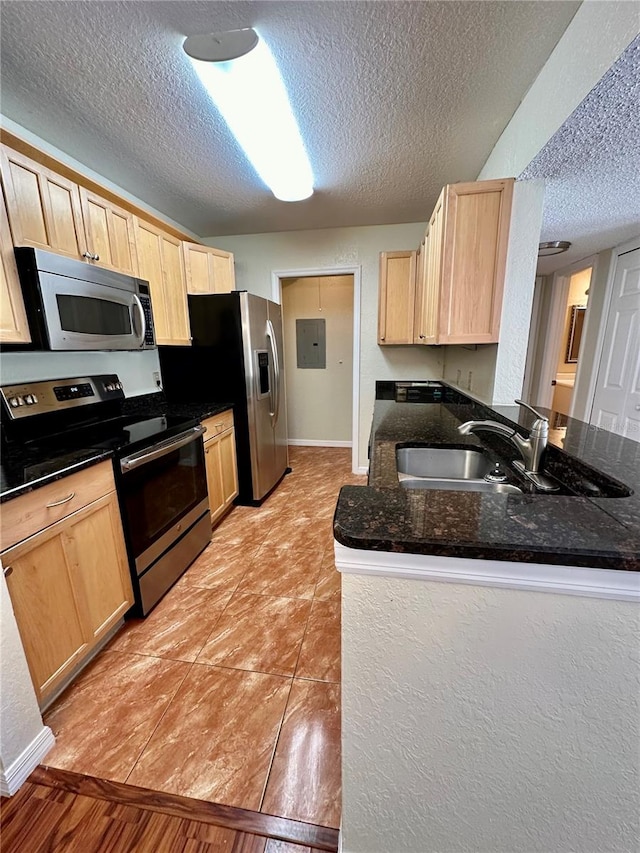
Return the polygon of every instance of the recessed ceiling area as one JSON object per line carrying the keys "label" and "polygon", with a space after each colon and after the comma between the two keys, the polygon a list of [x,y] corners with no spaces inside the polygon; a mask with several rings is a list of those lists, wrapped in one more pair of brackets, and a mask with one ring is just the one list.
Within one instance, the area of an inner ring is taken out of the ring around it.
{"label": "recessed ceiling area", "polygon": [[640,234],[640,35],[630,45],[522,173],[522,179],[544,179],[545,195],[541,241],[568,240],[573,245],[565,254],[538,259],[538,273],[545,275],[608,248],[624,243]]}
{"label": "recessed ceiling area", "polygon": [[[474,2],[404,2],[400,0],[308,2],[227,2],[79,0],[72,2],[17,0],[1,4],[1,113],[202,237],[302,229],[426,221],[444,184],[475,179],[490,151],[579,7],[579,2]],[[253,26],[268,43],[280,67],[316,177],[312,198],[290,204],[274,198],[249,165],[199,83],[181,46],[187,35]]]}

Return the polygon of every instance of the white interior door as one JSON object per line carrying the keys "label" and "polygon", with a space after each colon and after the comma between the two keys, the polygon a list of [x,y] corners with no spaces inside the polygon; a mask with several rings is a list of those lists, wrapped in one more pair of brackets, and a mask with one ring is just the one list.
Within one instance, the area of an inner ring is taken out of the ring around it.
{"label": "white interior door", "polygon": [[640,249],[635,249],[619,256],[617,261],[611,302],[608,314],[591,418],[592,424],[640,442]]}

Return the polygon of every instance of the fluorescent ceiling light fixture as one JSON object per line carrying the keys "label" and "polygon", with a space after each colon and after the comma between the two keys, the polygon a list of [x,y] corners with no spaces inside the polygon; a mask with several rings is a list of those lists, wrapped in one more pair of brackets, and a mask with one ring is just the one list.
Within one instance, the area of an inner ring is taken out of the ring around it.
{"label": "fluorescent ceiling light fixture", "polygon": [[292,112],[287,93],[275,61],[265,42],[259,38],[253,29],[187,37],[183,47],[202,83],[259,176],[279,200],[296,201],[310,197],[313,192],[313,175],[296,120]]}

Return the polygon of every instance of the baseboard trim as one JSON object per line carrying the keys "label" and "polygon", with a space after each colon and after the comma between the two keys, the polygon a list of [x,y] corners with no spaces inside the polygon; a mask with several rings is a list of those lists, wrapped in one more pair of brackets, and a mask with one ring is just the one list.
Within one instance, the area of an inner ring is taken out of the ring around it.
{"label": "baseboard trim", "polygon": [[55,738],[51,729],[45,725],[39,733],[29,745],[7,769],[0,771],[0,796],[11,796],[16,793],[36,767],[41,763],[55,743]]}
{"label": "baseboard trim", "polygon": [[359,466],[353,473],[362,475],[367,476],[369,472],[368,466]]}
{"label": "baseboard trim", "polygon": [[350,448],[353,446],[351,441],[316,440],[306,439],[292,439],[288,438],[288,445],[293,446],[341,447]]}

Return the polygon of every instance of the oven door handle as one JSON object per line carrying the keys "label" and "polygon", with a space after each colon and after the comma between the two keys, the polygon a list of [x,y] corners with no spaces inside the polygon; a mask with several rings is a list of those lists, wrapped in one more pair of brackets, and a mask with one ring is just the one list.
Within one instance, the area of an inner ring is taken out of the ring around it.
{"label": "oven door handle", "polygon": [[205,428],[199,425],[173,438],[159,443],[153,446],[150,450],[146,450],[129,456],[124,458],[120,461],[120,466],[122,473],[131,471],[147,463],[166,455],[183,446],[195,440],[204,434]]}

